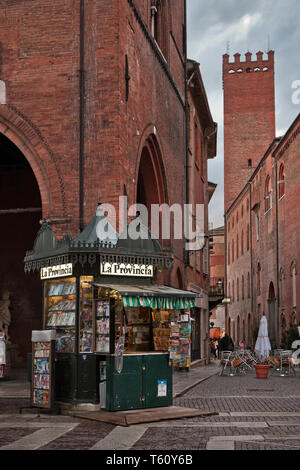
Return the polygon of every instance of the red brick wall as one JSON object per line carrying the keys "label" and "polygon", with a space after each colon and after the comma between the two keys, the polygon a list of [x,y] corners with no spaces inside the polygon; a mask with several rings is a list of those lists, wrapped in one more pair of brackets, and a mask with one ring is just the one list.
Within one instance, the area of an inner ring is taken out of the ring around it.
{"label": "red brick wall", "polygon": [[[184,203],[185,154],[184,69],[183,48],[184,0],[166,0],[162,2],[165,9],[167,57],[163,55],[149,32],[150,0],[85,0],[84,37],[84,161],[83,208],[84,224],[88,223],[96,211],[98,201],[117,204],[125,183],[130,205],[136,201],[139,164],[143,146],[150,134],[154,135],[160,155],[159,165],[164,176],[163,185],[166,203]],[[38,183],[42,201],[42,215],[50,220],[58,237],[68,231],[73,237],[79,233],[79,192],[80,38],[80,2],[69,0],[3,0],[0,8],[1,80],[5,81],[7,93],[6,105],[0,105],[0,131],[16,144],[30,163]],[[183,243],[179,240],[172,242],[175,260],[173,273],[166,273],[161,281],[177,283],[176,271],[180,269],[183,277]],[[125,55],[128,55],[129,75],[129,96],[126,102]],[[27,249],[33,248],[34,234],[27,242]]]}
{"label": "red brick wall", "polygon": [[[226,239],[227,243],[226,296],[231,298],[231,302],[227,307],[227,331],[230,318],[230,333],[234,341],[237,342],[242,339],[246,340],[247,345],[252,345],[252,338],[248,330],[252,328],[251,320],[249,326],[249,312],[252,318],[251,304],[251,300],[248,294],[248,276],[251,272],[250,243],[247,250],[247,231],[250,226],[250,206],[247,204],[250,198],[248,187],[246,186],[240,197],[230,209],[226,215],[226,226],[227,234]],[[242,281],[244,277],[244,299],[242,293]],[[234,258],[232,255],[232,242],[234,242]],[[239,296],[236,290],[239,283]],[[242,250],[242,236],[243,238],[243,253]],[[238,316],[239,318],[239,332],[238,329]],[[237,250],[237,238],[238,240],[238,253]]]}

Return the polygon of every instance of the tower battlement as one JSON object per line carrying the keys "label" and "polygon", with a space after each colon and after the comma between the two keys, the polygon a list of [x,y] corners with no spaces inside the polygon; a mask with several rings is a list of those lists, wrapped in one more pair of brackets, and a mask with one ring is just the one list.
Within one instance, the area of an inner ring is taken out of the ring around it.
{"label": "tower battlement", "polygon": [[271,50],[267,52],[268,58],[266,59],[263,58],[263,52],[259,50],[256,54],[256,60],[252,60],[252,53],[248,51],[245,55],[245,60],[241,60],[241,54],[239,53],[234,54],[234,60],[230,62],[230,54],[223,54],[223,74],[229,74],[233,75],[236,73],[241,73],[245,72],[249,73],[254,72],[263,72],[274,71],[274,51]]}
{"label": "tower battlement", "polygon": [[226,211],[248,180],[251,173],[262,157],[275,136],[275,125],[274,52],[270,50],[265,60],[263,52],[259,51],[252,58],[252,53],[247,52],[241,61],[241,53],[234,54],[234,60],[231,62],[228,54],[223,55],[223,78],[224,100],[224,203]]}

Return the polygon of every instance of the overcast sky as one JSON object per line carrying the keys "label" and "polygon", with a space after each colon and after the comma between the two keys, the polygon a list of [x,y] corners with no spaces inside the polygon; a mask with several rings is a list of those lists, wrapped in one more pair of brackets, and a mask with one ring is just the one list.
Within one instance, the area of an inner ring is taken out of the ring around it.
{"label": "overcast sky", "polygon": [[224,174],[223,169],[223,101],[222,78],[222,56],[228,49],[232,61],[234,53],[238,52],[242,54],[241,60],[245,59],[244,55],[248,50],[254,54],[253,61],[258,50],[265,52],[270,48],[275,51],[276,135],[280,136],[284,134],[300,111],[300,104],[293,103],[292,97],[295,92],[291,85],[300,78],[300,0],[187,0],[188,28],[188,57],[200,62],[200,67],[214,121],[218,123],[218,153],[216,158],[209,162],[209,181],[219,184],[210,204],[210,220],[215,228],[224,224],[223,205]]}

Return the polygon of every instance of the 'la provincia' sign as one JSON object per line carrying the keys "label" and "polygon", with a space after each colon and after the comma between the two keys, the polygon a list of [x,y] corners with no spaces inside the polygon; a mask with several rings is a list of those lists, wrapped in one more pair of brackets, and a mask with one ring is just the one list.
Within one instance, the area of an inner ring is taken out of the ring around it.
{"label": "'la provincia' sign", "polygon": [[153,265],[126,264],[122,263],[111,263],[105,262],[100,264],[100,274],[105,275],[125,276],[146,277],[153,277]]}
{"label": "'la provincia' sign", "polygon": [[68,276],[72,275],[73,271],[73,267],[72,263],[67,263],[69,264],[66,264],[55,266],[41,268],[40,275],[41,279],[51,279],[55,278]]}

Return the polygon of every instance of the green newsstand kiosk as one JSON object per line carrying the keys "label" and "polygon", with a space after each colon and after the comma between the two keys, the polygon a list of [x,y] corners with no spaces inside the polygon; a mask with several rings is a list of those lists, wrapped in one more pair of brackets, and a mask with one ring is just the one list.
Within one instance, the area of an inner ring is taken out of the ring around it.
{"label": "green newsstand kiosk", "polygon": [[74,239],[67,235],[58,241],[49,224],[44,220],[35,240],[33,250],[25,254],[25,272],[37,273],[43,283],[43,306],[42,329],[56,329],[55,402],[84,403],[98,403],[101,408],[112,411],[171,406],[172,402],[172,366],[169,359],[169,345],[170,323],[195,305],[195,293],[157,284],[157,270],[171,269],[172,256],[163,252],[158,242],[152,238],[150,232],[147,239],[132,240],[116,234],[109,240],[101,241],[97,236],[97,224],[104,219],[99,211],[79,236]]}

